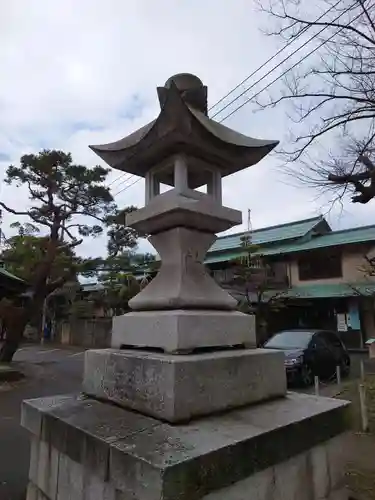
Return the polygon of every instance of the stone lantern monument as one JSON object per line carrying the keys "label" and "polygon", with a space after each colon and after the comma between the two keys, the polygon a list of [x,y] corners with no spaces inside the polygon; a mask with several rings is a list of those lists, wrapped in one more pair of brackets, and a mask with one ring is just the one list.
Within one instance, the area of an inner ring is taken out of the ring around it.
{"label": "stone lantern monument", "polygon": [[[162,259],[160,271],[147,287],[128,303],[134,311],[113,319],[112,348],[146,348],[147,352],[137,350],[113,352],[88,352],[84,383],[86,392],[107,398],[127,407],[173,422],[247,403],[285,394],[286,385],[282,353],[247,349],[232,351],[230,347],[255,348],[255,317],[238,312],[236,300],[220,287],[206,271],[203,262],[207,251],[216,239],[215,233],[228,229],[243,222],[241,212],[222,206],[222,178],[256,163],[275,147],[278,141],[263,141],[249,138],[207,118],[207,89],[195,75],[181,74],[170,78],[158,91],[161,111],[157,119],[126,138],[114,143],[90,148],[114,168],[145,177],[145,207],[126,216],[125,224],[148,236]],[[124,394],[122,381],[115,389],[110,378],[94,377],[98,364],[107,363],[110,358],[128,378],[136,363],[142,375],[134,387],[136,397],[128,398]],[[150,392],[149,367],[154,365],[163,376],[159,382],[153,381],[155,391]],[[213,375],[222,385],[232,389],[224,392],[212,390]],[[263,372],[271,367],[275,377],[263,378]],[[171,186],[170,191],[160,194],[160,183]],[[198,192],[195,188],[207,185],[207,193]],[[150,349],[165,354],[150,357]],[[182,377],[180,371],[188,371],[190,377]],[[191,354],[185,358],[174,354]]]}
{"label": "stone lantern monument", "polygon": [[[133,312],[114,318],[111,349],[86,351],[82,395],[26,401],[23,407],[23,425],[33,433],[28,499],[187,500],[232,500],[259,499],[344,500],[342,455],[346,402],[287,392],[283,352],[255,348],[254,317],[237,312],[235,300],[216,284],[203,265],[205,254],[214,241],[216,233],[241,223],[241,212],[222,206],[222,178],[255,164],[271,151],[278,142],[252,139],[209,119],[207,115],[207,89],[195,75],[181,74],[172,77],[158,91],[161,110],[157,118],[129,136],[114,143],[90,147],[112,167],[145,178],[145,206],[127,216],[123,223],[148,236],[161,257],[160,273],[129,303]],[[171,186],[170,190],[161,194],[160,184]],[[195,189],[206,185],[206,194]]]}

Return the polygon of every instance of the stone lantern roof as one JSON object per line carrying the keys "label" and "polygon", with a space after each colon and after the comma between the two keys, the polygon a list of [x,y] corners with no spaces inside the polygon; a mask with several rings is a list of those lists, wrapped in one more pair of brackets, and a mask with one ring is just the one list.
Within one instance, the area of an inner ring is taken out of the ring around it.
{"label": "stone lantern roof", "polygon": [[[185,73],[173,76],[167,80],[164,86],[157,89],[161,110],[157,118],[126,137],[115,142],[103,145],[89,146],[92,150],[113,168],[143,177],[157,164],[161,164],[177,153],[187,155],[195,165],[195,170],[189,171],[188,188],[194,189],[206,183],[205,176],[198,173],[209,165],[220,172],[221,177],[227,176],[257,163],[264,157],[279,143],[275,140],[261,140],[248,137],[225,126],[207,117],[207,89],[198,77]],[[170,170],[166,169],[165,175],[160,178],[161,183],[173,186],[174,182]]]}

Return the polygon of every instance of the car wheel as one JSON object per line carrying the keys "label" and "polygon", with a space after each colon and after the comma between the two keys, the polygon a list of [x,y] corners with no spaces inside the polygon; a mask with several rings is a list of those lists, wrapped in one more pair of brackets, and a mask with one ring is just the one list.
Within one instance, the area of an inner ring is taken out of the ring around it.
{"label": "car wheel", "polygon": [[350,358],[348,357],[344,357],[341,361],[340,368],[342,377],[348,377],[350,373]]}
{"label": "car wheel", "polygon": [[302,364],[300,375],[301,381],[304,387],[308,387],[312,385],[314,381],[314,375],[312,371],[311,367],[306,364],[304,364],[303,366]]}

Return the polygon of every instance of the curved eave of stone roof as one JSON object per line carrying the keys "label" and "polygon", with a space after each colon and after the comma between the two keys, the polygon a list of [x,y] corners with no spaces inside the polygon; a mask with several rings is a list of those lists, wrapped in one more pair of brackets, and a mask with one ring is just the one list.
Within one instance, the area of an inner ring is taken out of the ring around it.
{"label": "curved eave of stone roof", "polygon": [[121,151],[135,146],[144,139],[151,130],[156,123],[157,118],[126,137],[112,143],[105,144],[101,145],[90,145],[89,147],[96,153],[100,156],[101,153]]}
{"label": "curved eave of stone roof", "polygon": [[163,120],[168,114],[167,110],[170,106],[173,107],[177,104],[181,106],[180,109],[185,109],[212,136],[224,143],[230,146],[251,149],[258,149],[265,148],[269,152],[277,145],[279,141],[273,140],[262,140],[251,138],[233,130],[209,118],[205,114],[186,104],[177,90],[171,89],[158,117],[154,120],[137,130],[128,136],[115,142],[102,145],[93,145],[89,147],[110,165],[115,166],[116,164],[111,153],[114,153],[137,147],[152,131],[157,123]]}
{"label": "curved eave of stone roof", "polygon": [[219,123],[211,119],[201,112],[189,106],[187,106],[192,115],[197,119],[204,128],[214,136],[225,143],[240,147],[253,148],[269,147],[271,151],[279,142],[278,140],[263,140],[251,138]]}

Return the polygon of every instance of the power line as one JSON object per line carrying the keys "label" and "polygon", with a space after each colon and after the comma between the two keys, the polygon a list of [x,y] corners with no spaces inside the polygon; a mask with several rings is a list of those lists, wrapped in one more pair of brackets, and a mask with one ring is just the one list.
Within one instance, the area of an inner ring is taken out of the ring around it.
{"label": "power line", "polygon": [[[258,96],[276,82],[318,50],[340,32],[345,28],[340,28],[327,39],[325,40],[280,75],[273,80],[254,95],[252,96],[219,121],[220,124],[238,111],[252,100]],[[292,54],[288,56],[280,63],[275,66],[265,75],[252,85],[211,117],[211,119],[215,117],[252,88],[263,79],[278,68],[282,64],[318,36],[330,26],[324,26],[320,31],[311,37]],[[138,178],[132,183],[128,185],[113,195],[116,196],[125,191],[142,179]],[[330,22],[332,23],[336,21],[351,9],[357,3],[354,3]],[[313,22],[318,22],[324,16],[342,0],[340,0]],[[358,19],[363,13],[359,13],[351,22],[352,22]],[[243,83],[241,82],[238,86],[233,89],[234,90]],[[224,99],[228,96],[224,96]]]}
{"label": "power line", "polygon": [[[214,118],[230,106],[236,101],[259,83],[292,57],[303,48],[307,45],[314,39],[322,33],[329,26],[325,26],[318,32],[313,35],[305,42],[301,45],[291,54],[290,54],[275,66],[271,68],[268,72],[247,88],[218,111],[210,118]],[[343,15],[351,9],[355,4],[355,2],[343,12],[330,22],[335,22]],[[314,23],[318,22],[324,16],[334,7],[342,0],[339,0],[336,4],[329,9],[321,16],[314,21]],[[308,26],[311,27],[311,25]]]}
{"label": "power line", "polygon": [[[210,111],[215,107],[226,99],[230,95],[234,92],[270,62],[274,59],[293,43],[309,29],[311,28],[311,25],[308,25],[301,30],[296,36],[282,47],[272,56],[243,80],[220,99],[207,110]],[[245,93],[255,86],[257,84],[280,66],[287,60],[291,57],[291,54],[280,63],[276,66],[271,69],[268,73],[256,81],[252,86],[248,88],[233,100],[221,109],[214,114],[211,118],[213,118],[219,114],[223,111]],[[325,16],[343,0],[339,0],[328,9],[320,16],[314,21],[317,22],[321,20]],[[112,185],[127,174],[121,174],[108,185],[110,186]],[[121,182],[118,186],[124,182],[126,182],[134,176],[130,176],[130,177]],[[301,45],[293,54],[293,55],[303,47]],[[298,23],[295,21],[292,26]],[[118,192],[122,192],[122,190]]]}
{"label": "power line", "polygon": [[[311,28],[311,24],[303,28],[298,34],[283,46],[273,55],[266,61],[256,69],[249,75],[233,88],[226,94],[209,108],[208,111],[210,111],[215,107],[226,99],[230,95],[243,85],[246,82],[262,69],[270,62],[274,59],[288,47],[293,43],[304,33]],[[315,23],[319,21],[341,2],[343,0],[339,0],[327,10],[320,16],[315,20]],[[292,27],[299,23],[296,21],[290,26]],[[223,109],[218,112],[219,114]]]}
{"label": "power line", "polygon": [[[218,122],[221,123],[227,119],[238,111],[252,100],[257,97],[263,92],[280,79],[315,52],[326,43],[339,33],[343,28],[339,30],[326,40],[322,42],[319,46],[316,47],[302,58],[298,61],[292,66],[286,70],[272,81],[255,94],[247,99],[246,101],[236,108],[222,119]],[[130,184],[126,186],[112,196],[116,196],[121,193],[125,191],[132,186],[141,180],[142,178],[140,177]],[[326,27],[319,32],[320,34]],[[237,98],[232,101],[234,102],[239,98]]]}
{"label": "power line", "polygon": [[[248,98],[247,98],[245,102],[240,105],[218,122],[221,123],[227,119],[238,111],[252,100],[259,96],[263,92],[297,66],[318,50],[333,38],[345,28],[341,27],[327,39],[323,41],[316,47],[299,60],[293,65],[289,68],[285,70],[282,74],[277,77],[255,94]],[[336,18],[331,22],[334,22],[351,9],[353,5],[352,5]],[[359,13],[351,22],[356,21],[363,13]],[[316,36],[320,34],[330,26],[325,26]],[[237,100],[236,98],[233,102]]]}
{"label": "power line", "polygon": [[[127,175],[127,173],[122,173],[124,174],[121,174],[109,183],[108,186],[109,188],[112,185],[118,180],[122,177],[123,177]],[[131,174],[130,177],[127,179],[123,179],[125,180],[121,182],[121,183],[125,182],[131,178],[132,176]]]}
{"label": "power line", "polygon": [[125,191],[138,182],[143,178],[140,177],[138,178],[130,184],[126,186],[122,189],[115,193],[113,196],[114,197],[123,192],[124,191]]}
{"label": "power line", "polygon": [[135,174],[131,174],[129,177],[118,183],[116,187],[118,187],[126,182],[127,182],[133,178],[134,176],[135,178]]}

